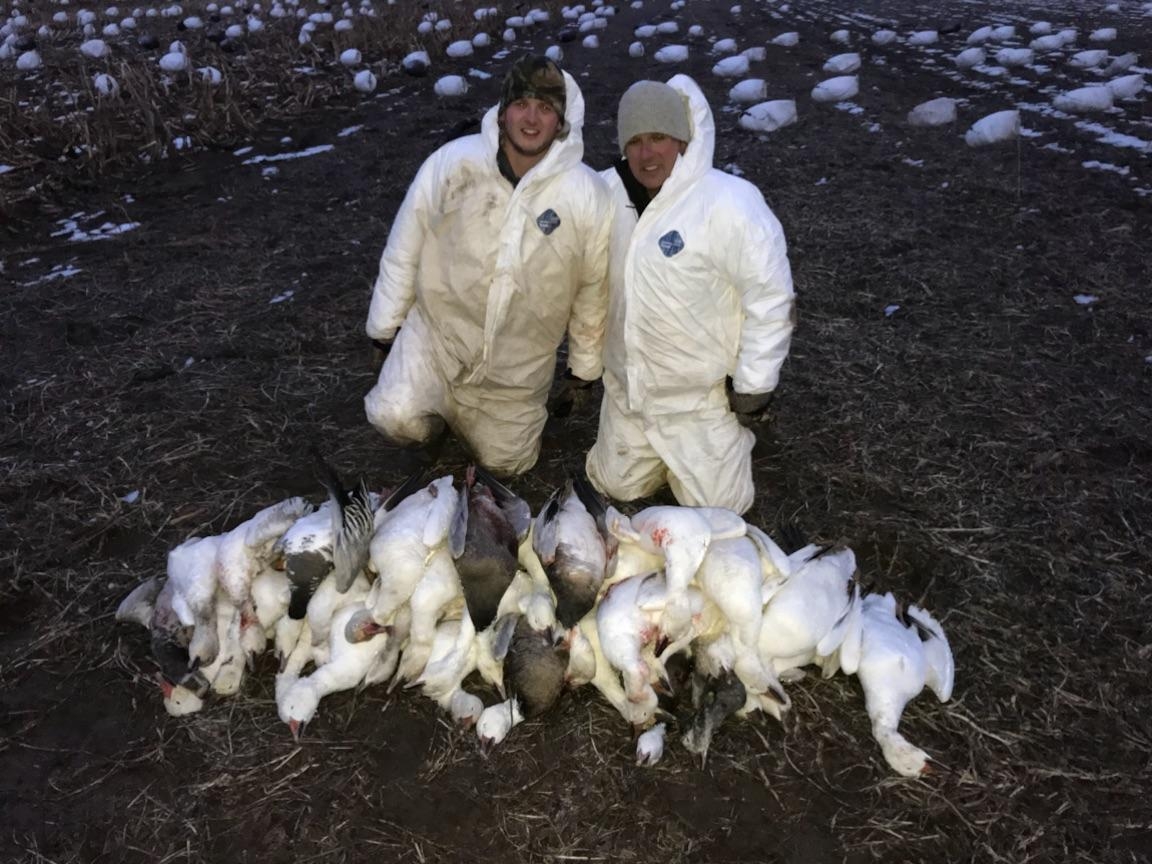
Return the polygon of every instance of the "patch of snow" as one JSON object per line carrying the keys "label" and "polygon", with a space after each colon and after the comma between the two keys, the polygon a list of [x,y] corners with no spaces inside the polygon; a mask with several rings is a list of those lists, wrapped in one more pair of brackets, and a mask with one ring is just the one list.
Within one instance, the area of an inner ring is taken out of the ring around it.
{"label": "patch of snow", "polygon": [[1082,167],[1090,169],[1113,172],[1123,176],[1128,176],[1130,172],[1129,168],[1125,166],[1118,166],[1110,163],[1106,163],[1095,160],[1087,160],[1082,162]]}
{"label": "patch of snow", "polygon": [[245,160],[242,164],[248,165],[269,162],[285,161],[308,157],[334,150],[334,145],[330,144],[312,146],[304,150],[287,153],[267,155],[258,155]]}

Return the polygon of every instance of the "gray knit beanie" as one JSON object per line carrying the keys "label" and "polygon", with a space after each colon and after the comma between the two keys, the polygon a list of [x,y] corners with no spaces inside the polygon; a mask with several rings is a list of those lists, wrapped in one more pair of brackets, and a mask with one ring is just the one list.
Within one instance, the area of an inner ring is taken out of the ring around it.
{"label": "gray knit beanie", "polygon": [[632,85],[623,95],[620,101],[618,113],[618,143],[622,154],[628,142],[635,136],[650,133],[661,133],[684,142],[691,141],[691,129],[687,102],[681,93],[665,83],[647,80],[642,80]]}

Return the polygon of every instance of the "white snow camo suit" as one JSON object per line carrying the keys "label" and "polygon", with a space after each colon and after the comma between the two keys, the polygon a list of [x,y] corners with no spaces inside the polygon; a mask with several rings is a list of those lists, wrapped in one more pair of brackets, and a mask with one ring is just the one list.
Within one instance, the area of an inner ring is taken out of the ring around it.
{"label": "white snow camo suit", "polygon": [[537,460],[558,347],[568,331],[568,366],[577,377],[591,381],[600,376],[606,313],[610,199],[602,179],[582,162],[584,100],[573,78],[565,72],[567,132],[514,187],[498,171],[498,106],[487,111],[479,133],[446,144],[425,161],[412,184],[392,226],[374,287],[366,329],[370,338],[396,340],[364,405],[369,421],[388,438],[400,444],[425,442],[445,420],[485,468],[509,476],[529,470]]}
{"label": "white snow camo suit", "polygon": [[604,172],[615,203],[610,262],[610,302],[604,358],[604,393],[597,439],[586,460],[587,475],[601,492],[622,501],[648,496],[667,484],[681,505],[724,507],[743,514],[754,501],[751,456],[755,435],[740,424],[728,405],[724,379],[730,375],[737,393],[764,394],[774,390],[791,341],[794,295],[783,230],[758,189],[746,181],[712,168],[715,136],[713,117],[703,93],[691,78],[678,74],[667,83],[686,97],[693,137],[662,188],[638,216],[614,167]]}

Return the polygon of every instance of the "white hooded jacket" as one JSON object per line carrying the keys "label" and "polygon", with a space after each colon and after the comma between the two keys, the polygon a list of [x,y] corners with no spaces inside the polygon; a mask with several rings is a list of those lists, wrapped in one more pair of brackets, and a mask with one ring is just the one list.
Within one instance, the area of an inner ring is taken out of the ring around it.
{"label": "white hooded jacket", "polygon": [[725,377],[732,376],[735,391],[751,395],[773,391],[790,344],[794,295],[783,230],[756,186],[712,167],[716,127],[704,95],[691,78],[678,74],[667,83],[684,95],[690,110],[692,138],[661,190],[638,217],[615,167],[602,172],[613,196],[615,212],[610,261],[610,302],[604,364],[624,386],[630,411],[646,415],[689,412],[726,406]]}
{"label": "white hooded jacket", "polygon": [[434,356],[446,383],[484,385],[493,397],[544,402],[553,377],[556,350],[568,328],[570,369],[588,381],[600,376],[607,301],[608,194],[601,180],[582,160],[584,100],[573,78],[565,72],[567,134],[554,142],[545,157],[513,187],[498,171],[498,107],[491,108],[483,118],[481,132],[447,143],[425,161],[412,184],[392,226],[374,286],[366,329],[370,339],[392,339],[409,314],[422,317],[429,344],[422,346]]}

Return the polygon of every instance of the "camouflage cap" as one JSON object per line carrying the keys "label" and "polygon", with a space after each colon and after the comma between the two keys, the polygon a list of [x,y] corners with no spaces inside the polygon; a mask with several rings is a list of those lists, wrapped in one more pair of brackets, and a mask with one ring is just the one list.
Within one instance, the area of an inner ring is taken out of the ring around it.
{"label": "camouflage cap", "polygon": [[560,117],[564,118],[566,106],[566,86],[563,73],[558,65],[549,58],[539,55],[525,55],[515,62],[503,80],[499,110],[502,114],[509,104],[521,98],[534,98],[550,104]]}

